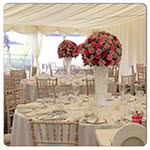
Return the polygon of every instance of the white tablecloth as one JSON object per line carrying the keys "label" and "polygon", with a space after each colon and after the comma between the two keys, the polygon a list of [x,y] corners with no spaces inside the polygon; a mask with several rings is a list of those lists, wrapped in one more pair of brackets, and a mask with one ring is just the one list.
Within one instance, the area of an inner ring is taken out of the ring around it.
{"label": "white tablecloth", "polygon": [[[114,99],[113,101],[107,101],[107,105],[103,108],[97,107],[94,106],[91,110],[92,111],[90,112],[95,111],[97,115],[101,119],[102,119],[106,118],[107,122],[108,123],[98,124],[91,124],[82,122],[82,121],[80,123],[79,138],[79,145],[84,146],[96,146],[97,144],[95,134],[95,129],[114,128],[118,128],[123,125],[127,123],[123,121],[118,122],[117,120],[120,119],[121,121],[122,116],[126,117],[127,118],[131,121],[131,114],[128,114],[135,110],[135,108],[144,112],[144,116],[146,116],[146,107],[141,102],[133,101],[135,102],[122,103],[120,104],[118,99]],[[29,125],[29,121],[28,121],[31,116],[23,115],[25,114],[18,111],[21,109],[16,109],[14,116],[14,118],[12,130],[11,145],[14,146],[28,146],[32,145],[31,134],[30,128]],[[70,119],[74,117],[78,117],[82,120],[82,118],[85,112],[90,108],[88,102],[84,102],[82,106],[81,105],[80,107],[78,102],[67,105],[66,104],[64,108],[67,112],[67,119]],[[41,110],[45,111],[46,110],[42,108],[40,110],[40,107],[38,111],[38,108],[35,112],[35,115],[32,116],[32,118],[38,118],[36,117],[41,115],[37,114]],[[51,110],[55,109],[55,105],[50,105]],[[32,104],[34,103],[38,104],[37,102],[33,102]]]}

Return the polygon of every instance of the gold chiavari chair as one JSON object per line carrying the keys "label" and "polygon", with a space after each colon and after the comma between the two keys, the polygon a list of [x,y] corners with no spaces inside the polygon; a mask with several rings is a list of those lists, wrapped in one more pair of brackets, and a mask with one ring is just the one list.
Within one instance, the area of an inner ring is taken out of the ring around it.
{"label": "gold chiavari chair", "polygon": [[6,114],[7,114],[7,127],[8,133],[11,133],[11,126],[14,113],[15,110],[17,105],[20,104],[25,104],[29,102],[26,98],[27,96],[27,90],[25,89],[11,89],[9,90],[5,90],[4,93],[4,105],[6,106],[4,106]]}
{"label": "gold chiavari chair", "polygon": [[15,88],[20,88],[20,81],[26,77],[25,70],[11,70],[10,72],[11,78],[13,78],[15,82]]}
{"label": "gold chiavari chair", "polygon": [[146,76],[146,66],[145,68],[144,64],[136,64],[137,74],[137,79],[139,84],[145,82]]}
{"label": "gold chiavari chair", "polygon": [[95,90],[95,80],[93,79],[86,79],[86,93],[87,95],[92,94],[94,94]]}
{"label": "gold chiavari chair", "polygon": [[127,76],[122,75],[121,78],[121,84],[128,88],[129,90],[130,88],[130,93],[133,94],[134,94],[135,90],[135,76],[133,75],[125,75]]}
{"label": "gold chiavari chair", "polygon": [[71,146],[76,146],[78,145],[79,127],[79,121],[75,122],[71,122],[55,121],[37,121],[30,119],[29,121],[31,129],[32,137],[32,141],[34,146],[45,145],[62,145],[62,144],[66,146],[73,145]]}
{"label": "gold chiavari chair", "polygon": [[115,65],[117,66],[113,66],[110,68],[109,69],[108,77],[113,77],[118,84],[119,82],[119,65]]}
{"label": "gold chiavari chair", "polygon": [[36,82],[38,93],[38,97],[41,98],[52,96],[55,96],[56,98],[56,93],[55,88],[58,84],[57,78],[55,79],[40,79],[36,78]]}
{"label": "gold chiavari chair", "polygon": [[14,78],[13,78],[9,75],[4,75],[4,90],[14,89],[15,87],[15,82]]}

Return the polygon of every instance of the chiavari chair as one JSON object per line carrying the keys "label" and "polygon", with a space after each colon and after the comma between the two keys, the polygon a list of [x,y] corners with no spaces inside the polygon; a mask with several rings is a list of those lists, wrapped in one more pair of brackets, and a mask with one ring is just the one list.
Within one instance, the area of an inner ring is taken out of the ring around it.
{"label": "chiavari chair", "polygon": [[143,82],[145,82],[146,70],[146,66],[145,68],[144,64],[136,64],[137,73],[137,77],[138,83]]}
{"label": "chiavari chair", "polygon": [[94,94],[95,90],[95,83],[94,79],[86,79],[86,93],[87,95],[92,94]]}
{"label": "chiavari chair", "polygon": [[11,79],[12,77],[15,81],[15,88],[20,88],[20,81],[26,77],[25,72],[25,70],[11,70],[10,73]]}
{"label": "chiavari chair", "polygon": [[13,78],[9,75],[4,75],[4,90],[14,89],[15,87],[15,79]]}
{"label": "chiavari chair", "polygon": [[32,137],[32,141],[34,146],[45,145],[63,145],[67,146],[71,145],[72,146],[76,146],[78,145],[79,127],[79,121],[75,122],[71,122],[55,121],[36,121],[31,119],[29,120]]}
{"label": "chiavari chair", "polygon": [[130,93],[133,94],[134,94],[135,90],[135,76],[133,75],[122,75],[121,78],[121,84],[125,86],[126,88],[130,89]]}
{"label": "chiavari chair", "polygon": [[56,98],[56,94],[55,87],[56,87],[58,83],[57,78],[55,79],[40,79],[36,78],[36,82],[38,93],[38,97],[41,98],[52,96],[55,96]]}
{"label": "chiavari chair", "polygon": [[27,98],[27,90],[25,89],[12,89],[8,90],[5,90],[4,93],[4,105],[5,111],[7,115],[7,127],[8,133],[11,133],[11,125],[14,113],[15,110],[17,105],[20,104],[25,104],[29,102],[26,98]]}

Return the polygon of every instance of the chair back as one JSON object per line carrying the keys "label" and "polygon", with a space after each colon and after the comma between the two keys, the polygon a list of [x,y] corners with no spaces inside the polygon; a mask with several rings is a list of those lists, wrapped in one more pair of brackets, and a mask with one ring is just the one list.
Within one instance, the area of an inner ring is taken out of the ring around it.
{"label": "chair back", "polygon": [[20,88],[20,82],[23,78],[24,80],[26,76],[25,71],[26,70],[11,70],[10,73],[11,78],[13,78],[15,82],[15,88]]}
{"label": "chair back", "polygon": [[26,97],[28,96],[26,95],[27,93],[26,89],[11,89],[9,90],[5,90],[4,93],[4,105],[5,111],[7,114],[7,125],[8,133],[12,132],[11,131],[11,128],[12,118],[17,105],[19,104],[23,104],[27,103]]}
{"label": "chair back", "polygon": [[71,122],[55,121],[36,121],[31,119],[29,120],[30,124],[32,136],[32,139],[33,145],[37,146],[40,145],[73,145],[77,146],[78,145],[79,127],[79,121],[75,122]]}
{"label": "chair back", "polygon": [[144,64],[136,64],[137,74],[137,75],[138,82],[145,82],[146,76],[146,66],[145,68]]}
{"label": "chair back", "polygon": [[89,93],[94,94],[95,90],[95,80],[93,79],[86,79],[86,87],[87,93],[86,91],[87,95],[91,94]]}
{"label": "chair back", "polygon": [[14,89],[15,87],[15,82],[14,78],[13,78],[9,75],[4,75],[4,90]]}
{"label": "chair back", "polygon": [[143,126],[139,124],[133,123],[129,124],[128,124],[120,128],[115,135],[112,143],[113,146],[144,146],[146,143],[146,128]]}
{"label": "chair back", "polygon": [[36,78],[36,82],[38,93],[38,97],[41,98],[52,96],[52,95],[56,97],[56,93],[55,88],[56,87],[58,83],[57,78],[55,79],[40,79]]}
{"label": "chair back", "polygon": [[134,94],[135,90],[135,75],[124,75],[126,76],[122,75],[121,78],[121,82],[123,85],[130,86],[130,90],[131,94]]}
{"label": "chair back", "polygon": [[109,68],[108,78],[109,77],[113,77],[118,84],[119,80],[119,65],[115,65],[117,66],[111,66],[111,68]]}

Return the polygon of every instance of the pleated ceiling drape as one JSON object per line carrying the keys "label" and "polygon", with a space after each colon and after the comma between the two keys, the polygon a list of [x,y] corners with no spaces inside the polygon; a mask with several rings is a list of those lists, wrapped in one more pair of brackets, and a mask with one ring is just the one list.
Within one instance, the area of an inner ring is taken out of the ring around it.
{"label": "pleated ceiling drape", "polygon": [[125,74],[130,71],[131,64],[135,66],[136,63],[142,63],[146,64],[146,8],[144,4],[9,4],[5,5],[4,12],[4,31],[7,32],[11,30],[21,33],[28,34],[32,33],[33,45],[33,50],[38,64],[38,58],[40,54],[40,49],[41,45],[39,42],[38,37],[42,37],[38,33],[46,34],[53,33],[70,34],[77,33],[88,36],[94,31],[101,31],[103,30],[115,34],[119,38],[123,48],[122,61],[121,60],[120,73],[121,75]]}

